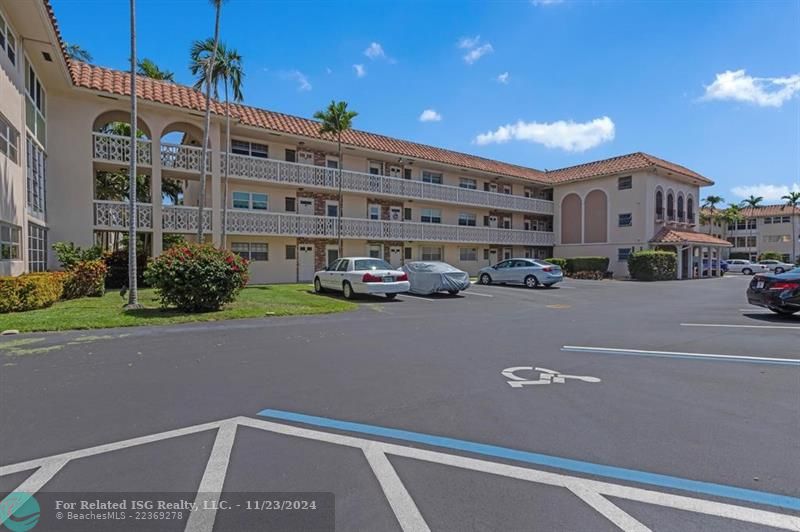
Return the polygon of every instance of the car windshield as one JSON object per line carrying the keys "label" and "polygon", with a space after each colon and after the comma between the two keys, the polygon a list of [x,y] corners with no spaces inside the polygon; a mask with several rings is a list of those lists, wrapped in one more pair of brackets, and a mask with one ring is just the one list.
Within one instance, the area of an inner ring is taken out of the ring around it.
{"label": "car windshield", "polygon": [[355,267],[354,269],[359,271],[364,270],[392,270],[393,268],[390,264],[383,260],[379,259],[360,259],[355,261]]}

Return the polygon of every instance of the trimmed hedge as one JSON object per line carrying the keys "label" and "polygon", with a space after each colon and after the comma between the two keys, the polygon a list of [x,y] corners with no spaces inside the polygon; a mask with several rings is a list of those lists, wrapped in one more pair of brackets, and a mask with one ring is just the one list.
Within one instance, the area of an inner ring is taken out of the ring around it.
{"label": "trimmed hedge", "polygon": [[562,258],[546,258],[545,261],[552,264],[559,266],[562,270],[566,270],[567,260]]}
{"label": "trimmed hedge", "polygon": [[107,269],[103,260],[88,260],[79,262],[72,267],[67,273],[66,279],[63,289],[63,299],[73,299],[83,297],[100,297],[104,295],[105,291],[105,281]]}
{"label": "trimmed hedge", "polygon": [[69,275],[62,272],[45,272],[39,273],[24,274],[16,277],[0,277],[0,313],[18,312],[48,307],[60,299],[63,292],[65,281]]}
{"label": "trimmed hedge", "polygon": [[771,251],[767,251],[758,256],[758,261],[765,260],[774,260],[783,261],[783,254],[777,252]]}
{"label": "trimmed hedge", "polygon": [[648,250],[633,252],[628,259],[628,267],[631,277],[636,280],[647,281],[672,280],[677,278],[677,255],[673,252]]}
{"label": "trimmed hedge", "polygon": [[152,287],[156,288],[162,307],[173,306],[184,312],[206,312],[220,309],[224,304],[232,302],[248,281],[248,260],[225,249],[218,249],[210,245],[188,244],[171,248],[150,262],[145,272],[145,279]]}
{"label": "trimmed hedge", "polygon": [[609,257],[575,257],[573,258],[551,258],[545,259],[545,261],[558,266],[563,270],[565,274],[573,277],[579,274],[585,274],[581,278],[595,278],[602,279],[607,271],[609,264]]}

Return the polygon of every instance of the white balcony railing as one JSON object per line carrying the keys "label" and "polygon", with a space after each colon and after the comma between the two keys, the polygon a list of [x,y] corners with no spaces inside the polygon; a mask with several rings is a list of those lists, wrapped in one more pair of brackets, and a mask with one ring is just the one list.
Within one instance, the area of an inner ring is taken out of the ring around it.
{"label": "white balcony railing", "polygon": [[[435,184],[351,171],[342,170],[342,187],[345,191],[395,197],[402,197],[462,204],[505,210],[509,210],[552,215],[554,212],[553,201],[514,195],[475,190],[452,186]],[[275,183],[322,188],[334,189],[338,187],[339,170],[318,166],[314,166],[269,159],[233,154],[230,157],[230,175],[234,177]],[[226,154],[222,153],[222,164],[225,168]]]}
{"label": "white balcony railing", "polygon": [[[97,229],[111,229],[116,230],[128,228],[130,216],[130,212],[128,203],[122,202],[94,200],[94,224]],[[137,203],[137,228],[142,229],[152,229],[152,204],[147,204]]]}
{"label": "white balcony railing", "polygon": [[[555,210],[552,201],[515,195],[477,190],[343,170],[342,175],[342,188],[346,191],[381,196],[408,198],[483,207],[493,209],[553,215]],[[257,181],[327,189],[337,189],[339,172],[334,169],[242,155],[232,154],[230,158],[230,173],[232,177]],[[201,152],[199,147],[178,144],[162,143],[160,149],[161,164],[163,168],[194,172],[199,172]],[[128,164],[130,155],[130,139],[125,137],[94,132],[94,158],[101,161]],[[139,140],[137,164],[148,166],[152,165],[152,143],[148,140]],[[221,169],[225,168],[227,154],[221,153]],[[211,157],[207,157],[207,171],[211,171]]]}
{"label": "white balcony railing", "polygon": [[[494,228],[347,218],[342,218],[342,237],[354,239],[439,242],[453,242],[534,246],[554,246],[554,234],[550,232],[515,230]],[[336,218],[288,213],[257,212],[229,210],[227,214],[227,234],[246,235],[280,235],[284,236],[336,238]],[[198,207],[174,206],[162,206],[162,227],[164,232],[193,233],[197,231]],[[128,207],[126,203],[95,200],[95,225],[97,229],[126,230],[128,221]],[[141,203],[138,209],[139,229],[152,229],[152,205]],[[207,209],[204,213],[204,228],[208,233],[211,229],[211,212]]]}
{"label": "white balcony railing", "polygon": [[[94,159],[103,161],[126,164],[130,162],[130,138],[126,137],[95,132],[93,135],[93,155]],[[137,164],[148,166],[152,165],[152,148],[150,140],[141,139],[137,141]]]}

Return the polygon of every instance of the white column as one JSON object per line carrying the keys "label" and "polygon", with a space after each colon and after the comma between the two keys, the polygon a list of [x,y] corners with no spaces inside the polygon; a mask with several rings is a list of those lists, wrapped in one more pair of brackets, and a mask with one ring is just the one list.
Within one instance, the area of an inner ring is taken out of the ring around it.
{"label": "white column", "polygon": [[694,279],[694,247],[689,244],[687,253],[688,261],[689,261],[687,269],[687,279]]}
{"label": "white column", "polygon": [[681,245],[676,245],[677,255],[677,279],[680,280],[682,279],[682,272],[683,262],[682,258],[683,254],[683,249]]}
{"label": "white column", "polygon": [[152,138],[152,145],[151,189],[152,217],[152,237],[153,247],[152,251],[153,257],[159,256],[163,250],[162,208],[162,193],[161,195],[162,184],[160,148],[160,138]]}

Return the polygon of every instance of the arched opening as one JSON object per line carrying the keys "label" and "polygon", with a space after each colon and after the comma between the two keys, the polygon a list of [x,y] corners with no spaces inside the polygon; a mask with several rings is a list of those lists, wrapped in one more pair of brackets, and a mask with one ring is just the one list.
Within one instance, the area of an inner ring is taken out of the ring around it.
{"label": "arched opening", "polygon": [[585,199],[584,231],[584,243],[599,243],[607,241],[607,222],[608,216],[607,195],[601,190],[594,190],[587,195]]}
{"label": "arched opening", "polygon": [[580,196],[574,193],[570,193],[563,198],[561,205],[561,244],[574,244],[581,243],[582,213],[582,202]]}
{"label": "arched opening", "polygon": [[684,198],[682,194],[679,193],[677,203],[677,213],[679,222],[683,222],[685,221]]}
{"label": "arched opening", "polygon": [[695,221],[694,206],[694,201],[691,195],[687,199],[687,219],[689,223],[694,223]]}
{"label": "arched opening", "polygon": [[656,192],[656,200],[655,198],[656,205],[655,209],[656,215],[656,221],[661,222],[664,218],[664,202],[663,191],[659,189]]}
{"label": "arched opening", "polygon": [[668,221],[675,221],[674,194],[670,191],[667,195],[667,217]]}

